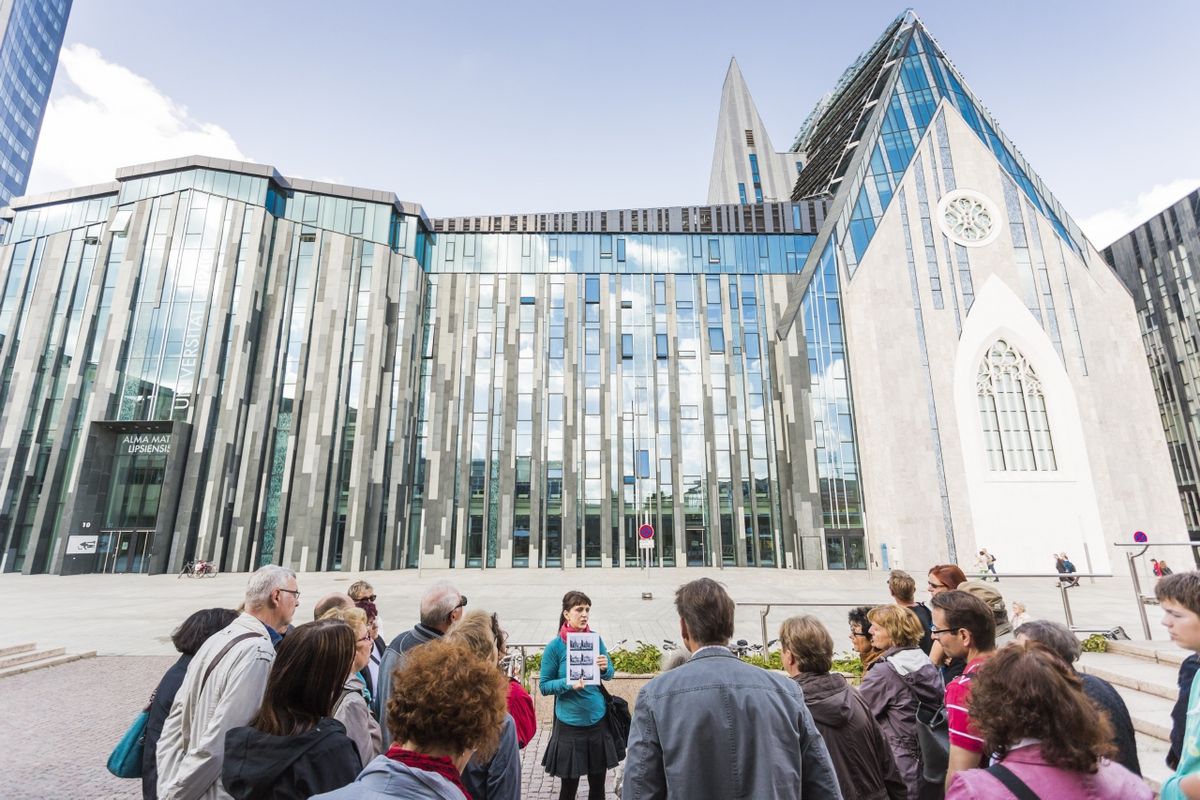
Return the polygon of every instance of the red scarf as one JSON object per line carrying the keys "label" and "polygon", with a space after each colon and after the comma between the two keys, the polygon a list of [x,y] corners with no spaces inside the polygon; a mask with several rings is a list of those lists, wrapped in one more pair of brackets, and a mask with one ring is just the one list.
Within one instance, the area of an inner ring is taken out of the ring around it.
{"label": "red scarf", "polygon": [[398,744],[393,744],[387,753],[387,757],[412,768],[437,774],[445,778],[456,786],[463,794],[466,800],[473,800],[470,794],[462,783],[460,773],[449,757],[441,756],[432,756],[405,749]]}
{"label": "red scarf", "polygon": [[560,629],[560,636],[564,643],[567,641],[568,632],[575,633],[589,633],[591,632],[590,628],[586,625],[581,629],[577,629],[571,628],[565,621]]}

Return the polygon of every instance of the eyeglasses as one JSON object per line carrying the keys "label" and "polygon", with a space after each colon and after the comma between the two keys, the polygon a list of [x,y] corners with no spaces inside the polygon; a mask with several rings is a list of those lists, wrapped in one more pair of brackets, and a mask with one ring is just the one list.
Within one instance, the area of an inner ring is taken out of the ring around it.
{"label": "eyeglasses", "polygon": [[870,634],[865,632],[855,631],[851,631],[851,635],[855,637],[870,638]]}
{"label": "eyeglasses", "polygon": [[448,619],[453,620],[453,616],[454,612],[461,608],[465,607],[467,604],[467,597],[464,595],[460,595],[460,600],[458,604],[451,610],[447,616]]}
{"label": "eyeglasses", "polygon": [[932,582],[928,582],[928,587],[930,590],[939,589],[944,589],[949,588],[944,584],[936,583]]}
{"label": "eyeglasses", "polygon": [[929,631],[931,636],[935,636],[943,634],[957,631],[963,629],[960,627],[954,627],[952,628],[946,628],[940,629],[934,628]]}
{"label": "eyeglasses", "polygon": [[364,635],[364,636],[359,638],[358,641],[361,642],[373,642],[372,638],[368,635]]}
{"label": "eyeglasses", "polygon": [[288,593],[294,595],[296,601],[298,602],[300,598],[300,590],[294,590],[279,588],[278,591]]}

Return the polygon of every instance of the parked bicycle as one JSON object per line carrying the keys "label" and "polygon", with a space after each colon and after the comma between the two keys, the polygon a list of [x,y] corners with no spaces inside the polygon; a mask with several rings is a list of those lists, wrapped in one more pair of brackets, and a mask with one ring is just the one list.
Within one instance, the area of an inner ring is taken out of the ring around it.
{"label": "parked bicycle", "polygon": [[202,578],[208,578],[215,577],[218,571],[215,565],[211,562],[199,559],[193,561],[187,562],[177,577]]}

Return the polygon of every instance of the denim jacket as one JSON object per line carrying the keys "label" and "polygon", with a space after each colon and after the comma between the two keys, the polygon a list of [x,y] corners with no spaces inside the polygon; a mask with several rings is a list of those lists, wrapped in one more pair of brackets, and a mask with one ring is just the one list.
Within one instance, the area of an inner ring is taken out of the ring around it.
{"label": "denim jacket", "polygon": [[831,760],[797,684],[782,676],[744,663],[725,648],[702,648],[685,663],[649,682],[639,693],[630,733],[623,787],[624,800],[718,797],[728,800],[839,800],[842,796]]}

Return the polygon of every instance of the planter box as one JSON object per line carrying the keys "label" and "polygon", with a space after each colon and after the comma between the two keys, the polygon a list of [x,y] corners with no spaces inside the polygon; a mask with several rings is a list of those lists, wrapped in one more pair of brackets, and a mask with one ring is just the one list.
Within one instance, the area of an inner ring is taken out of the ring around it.
{"label": "planter box", "polygon": [[[629,704],[632,712],[638,693],[643,686],[658,675],[658,673],[635,675],[617,672],[613,680],[605,682],[605,686],[612,695],[624,698]],[[549,727],[553,721],[554,696],[542,696],[539,687],[539,675],[531,675],[530,693],[533,697],[539,726]]]}

